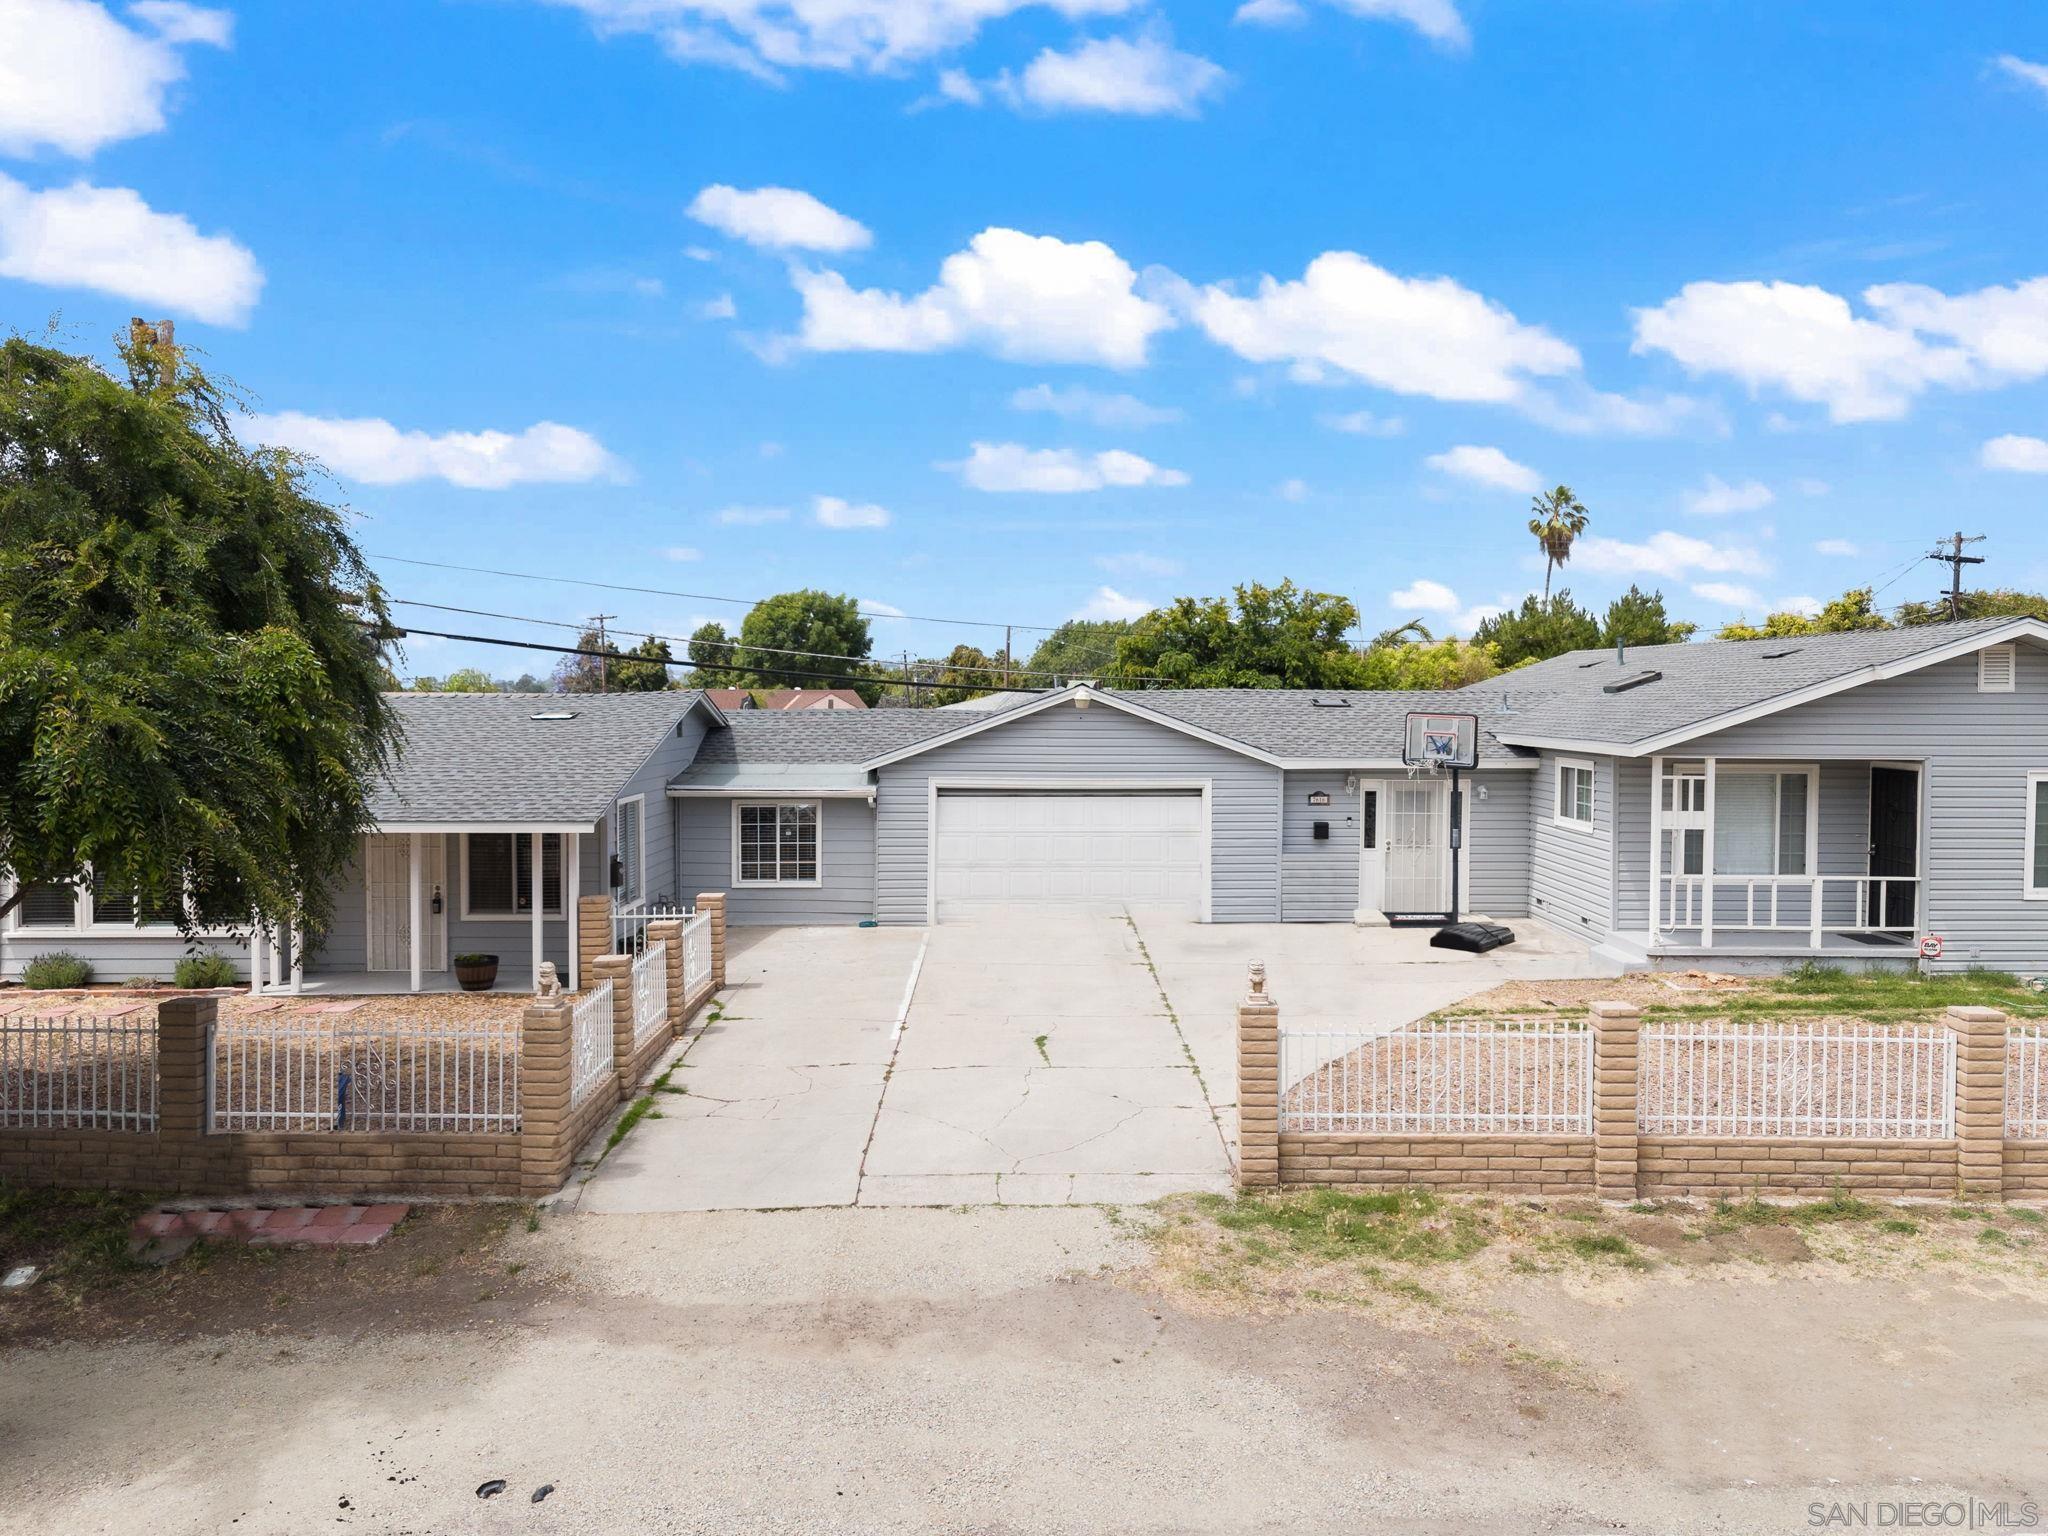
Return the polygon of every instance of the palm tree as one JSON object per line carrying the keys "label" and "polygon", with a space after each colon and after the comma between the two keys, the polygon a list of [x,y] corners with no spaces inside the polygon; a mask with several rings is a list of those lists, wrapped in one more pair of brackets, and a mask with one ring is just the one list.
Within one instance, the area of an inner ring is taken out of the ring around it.
{"label": "palm tree", "polygon": [[1558,485],[1553,489],[1532,499],[1533,516],[1528,525],[1530,533],[1538,539],[1546,554],[1545,603],[1549,600],[1552,571],[1568,562],[1573,543],[1589,524],[1589,514],[1568,485]]}
{"label": "palm tree", "polygon": [[1370,643],[1368,651],[1410,642],[1410,637],[1421,643],[1432,643],[1434,637],[1428,626],[1419,617],[1406,623],[1380,632]]}

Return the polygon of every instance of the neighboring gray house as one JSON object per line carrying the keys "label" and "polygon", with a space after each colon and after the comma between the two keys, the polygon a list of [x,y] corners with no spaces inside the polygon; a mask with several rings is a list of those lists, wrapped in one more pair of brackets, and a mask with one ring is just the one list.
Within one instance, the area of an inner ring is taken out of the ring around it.
{"label": "neighboring gray house", "polygon": [[[1369,921],[1445,910],[1450,876],[1448,784],[1401,765],[1409,712],[1469,712],[1480,718],[1480,767],[1469,775],[1459,881],[1466,911],[1542,921],[1629,965],[1776,965],[1811,956],[2048,971],[2048,624],[1990,620],[1902,630],[1573,653],[1458,692],[1110,691],[1083,684],[974,709],[722,713],[699,694],[398,696],[409,740],[310,972],[399,973],[441,976],[451,951],[498,952],[508,984],[524,986],[538,954],[571,964],[576,894],[612,889],[622,911],[722,890],[734,924],[922,924],[1016,906],[1177,908],[1198,921]],[[37,949],[102,943],[99,923],[49,925],[51,915],[86,913],[89,896],[26,903],[0,942],[6,973]],[[178,947],[128,925],[104,974],[168,970]]]}

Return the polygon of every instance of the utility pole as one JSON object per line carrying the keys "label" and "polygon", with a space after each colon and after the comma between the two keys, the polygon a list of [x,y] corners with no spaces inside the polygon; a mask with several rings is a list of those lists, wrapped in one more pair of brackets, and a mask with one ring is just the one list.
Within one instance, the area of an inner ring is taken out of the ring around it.
{"label": "utility pole", "polygon": [[1011,686],[1012,651],[1013,649],[1012,626],[1006,624],[1005,629],[1004,664],[1003,673],[1004,687],[1007,691]]}
{"label": "utility pole", "polygon": [[1985,542],[1985,536],[1966,537],[1958,530],[1952,536],[1938,540],[1936,546],[1927,558],[1949,564],[1953,573],[1949,590],[1945,595],[1951,620],[1959,620],[1963,617],[1961,580],[1964,566],[1987,563],[1985,557],[1964,555],[1964,545]]}
{"label": "utility pole", "polygon": [[596,630],[597,638],[595,649],[599,650],[600,678],[600,693],[608,692],[608,664],[606,630],[605,626],[609,619],[618,616],[599,613],[591,619]]}
{"label": "utility pole", "polygon": [[912,685],[910,654],[906,649],[902,655],[902,667],[905,690],[905,707],[914,707],[916,700],[916,690]]}

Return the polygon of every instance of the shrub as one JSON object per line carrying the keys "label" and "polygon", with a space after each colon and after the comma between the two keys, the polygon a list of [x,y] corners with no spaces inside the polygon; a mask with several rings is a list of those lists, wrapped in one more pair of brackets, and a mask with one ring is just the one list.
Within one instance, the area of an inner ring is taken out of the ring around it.
{"label": "shrub", "polygon": [[214,950],[180,958],[174,969],[174,986],[186,989],[209,989],[233,986],[239,981],[236,966],[224,955]]}
{"label": "shrub", "polygon": [[56,951],[34,957],[23,967],[22,984],[29,989],[72,989],[87,986],[92,979],[92,967],[83,957],[68,951]]}
{"label": "shrub", "polygon": [[452,963],[457,966],[478,966],[496,964],[497,956],[493,954],[477,953],[465,953],[452,956]]}

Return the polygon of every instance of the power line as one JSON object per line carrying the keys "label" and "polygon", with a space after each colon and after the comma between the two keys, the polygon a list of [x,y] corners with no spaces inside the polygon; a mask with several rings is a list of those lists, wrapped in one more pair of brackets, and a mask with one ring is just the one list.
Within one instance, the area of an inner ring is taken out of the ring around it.
{"label": "power line", "polygon": [[[606,590],[753,607],[762,599],[748,599],[542,574],[476,567],[397,556],[372,554],[369,559],[450,571],[471,575],[484,575],[557,584],[582,586]],[[958,618],[947,618],[891,612],[870,614],[863,610],[863,616],[940,624],[1051,633],[1059,627]]]}
{"label": "power line", "polygon": [[1984,542],[1987,536],[1981,535],[1967,538],[1958,530],[1951,536],[1938,539],[1934,549],[1925,558],[1950,564],[1952,574],[1949,591],[1945,595],[1951,621],[1962,619],[1962,577],[1964,565],[1980,565],[1986,563],[1986,557],[1964,555],[1964,545]]}

